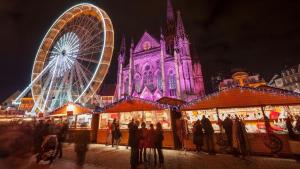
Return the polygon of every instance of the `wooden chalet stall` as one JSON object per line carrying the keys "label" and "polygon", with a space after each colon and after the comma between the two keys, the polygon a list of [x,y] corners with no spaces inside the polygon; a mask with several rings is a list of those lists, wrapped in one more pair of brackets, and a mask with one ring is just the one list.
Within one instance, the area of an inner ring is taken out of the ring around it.
{"label": "wooden chalet stall", "polygon": [[99,128],[98,132],[97,143],[104,144],[106,142],[108,127],[108,123],[112,123],[113,119],[117,119],[119,122],[122,135],[121,144],[127,145],[128,141],[128,125],[132,118],[141,122],[145,122],[148,128],[151,123],[155,125],[158,121],[162,124],[164,133],[164,137],[163,146],[166,147],[170,147],[170,148],[174,146],[173,139],[173,134],[171,128],[171,124],[170,111],[168,108],[168,106],[154,102],[138,98],[128,97],[105,107],[101,113],[100,111],[99,122]]}
{"label": "wooden chalet stall", "polygon": [[[282,154],[290,154],[287,131],[285,124],[285,121],[288,115],[300,115],[300,96],[299,94],[287,91],[268,88],[259,88],[237,87],[234,88],[230,88],[186,104],[181,107],[182,114],[188,119],[188,126],[191,131],[194,122],[199,119],[201,120],[203,115],[209,118],[211,121],[216,134],[220,133],[220,128],[217,123],[218,117],[223,121],[229,113],[233,117],[236,115],[244,121],[247,130],[251,148],[253,153],[264,154],[268,154],[271,152],[269,148],[267,148],[265,124],[263,118],[263,112],[270,120],[271,125],[274,131],[283,144],[283,149],[279,152]],[[189,145],[190,148],[194,148],[191,139]],[[215,137],[215,142],[216,141],[218,137]]]}
{"label": "wooden chalet stall", "polygon": [[[73,142],[76,134],[84,130],[86,131],[87,130],[91,133],[92,131],[92,123],[93,113],[90,109],[74,103],[67,103],[61,107],[56,109],[49,114],[50,118],[55,122],[53,123],[62,123],[66,120],[67,120],[69,127],[69,136],[67,141],[72,142]],[[96,140],[92,138],[92,134],[89,135],[91,135],[91,140]]]}

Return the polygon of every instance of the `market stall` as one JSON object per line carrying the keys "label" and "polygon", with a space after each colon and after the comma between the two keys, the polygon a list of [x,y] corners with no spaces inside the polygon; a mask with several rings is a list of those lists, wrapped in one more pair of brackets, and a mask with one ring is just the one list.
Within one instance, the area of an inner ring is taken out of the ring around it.
{"label": "market stall", "polygon": [[121,100],[105,107],[101,113],[100,111],[99,124],[99,128],[97,142],[100,143],[104,143],[106,142],[108,127],[109,123],[112,123],[113,119],[115,119],[119,122],[122,135],[121,145],[122,144],[126,145],[128,140],[128,125],[133,118],[137,121],[146,123],[147,129],[151,123],[155,125],[157,122],[161,122],[164,132],[164,140],[163,145],[166,147],[173,147],[173,135],[171,129],[171,125],[170,112],[168,106],[154,102],[137,98],[130,97]]}
{"label": "market stall", "polygon": [[74,137],[75,137],[75,133],[85,130],[91,131],[92,121],[93,115],[92,110],[89,109],[78,104],[72,103],[68,103],[57,109],[49,113],[49,117],[55,122],[53,123],[61,123],[65,121],[67,121],[69,126],[69,141],[73,141]]}
{"label": "market stall", "polygon": [[[300,95],[289,91],[272,89],[240,87],[238,87],[227,89],[222,91],[194,101],[190,103],[183,105],[181,109],[183,116],[187,118],[189,130],[191,130],[193,124],[197,119],[201,120],[203,115],[210,119],[211,122],[216,133],[220,132],[220,127],[217,122],[219,117],[222,121],[230,114],[233,119],[236,115],[237,116],[244,121],[247,131],[252,139],[252,147],[256,152],[267,151],[261,146],[262,140],[258,141],[258,137],[266,133],[263,116],[264,113],[270,120],[271,126],[273,130],[282,140],[284,144],[287,142],[287,130],[285,124],[286,119],[288,115],[300,115]],[[288,146],[284,146],[283,152],[288,152]]]}

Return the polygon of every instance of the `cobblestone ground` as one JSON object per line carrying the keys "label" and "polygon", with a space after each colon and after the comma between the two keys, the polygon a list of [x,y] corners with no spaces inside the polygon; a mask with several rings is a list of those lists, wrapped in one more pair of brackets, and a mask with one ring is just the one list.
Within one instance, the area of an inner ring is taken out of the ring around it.
{"label": "cobblestone ground", "polygon": [[[81,168],[75,165],[76,155],[74,151],[73,145],[64,145],[64,158],[55,160],[52,165],[42,164],[36,164],[34,156],[28,156],[21,158],[14,158],[10,157],[5,159],[0,160],[0,169],[78,169],[130,169],[129,160],[130,151],[123,147],[118,150],[109,146],[107,147],[103,145],[90,145],[86,158],[86,164]],[[300,163],[290,159],[263,157],[249,157],[243,160],[233,157],[230,155],[223,155],[209,156],[205,154],[198,154],[191,152],[186,152],[186,153],[173,150],[164,150],[165,160],[165,169],[300,169]],[[138,169],[145,169],[142,164]],[[158,168],[153,166],[152,165],[151,169]]]}

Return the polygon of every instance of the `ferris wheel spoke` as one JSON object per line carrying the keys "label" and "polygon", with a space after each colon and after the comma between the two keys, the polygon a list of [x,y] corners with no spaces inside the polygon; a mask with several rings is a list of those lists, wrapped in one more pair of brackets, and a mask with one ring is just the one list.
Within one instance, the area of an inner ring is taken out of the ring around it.
{"label": "ferris wheel spoke", "polygon": [[85,87],[85,86],[80,74],[80,70],[78,69],[80,69],[78,64],[75,64],[75,68],[77,77],[76,79],[78,80],[79,84],[79,85],[78,89],[80,94],[84,91]]}
{"label": "ferris wheel spoke", "polygon": [[76,38],[75,32],[74,34],[70,34],[67,38],[66,43],[67,41],[67,46],[68,44],[71,48],[70,51],[74,46],[79,45],[78,41],[79,42],[78,38]]}
{"label": "ferris wheel spoke", "polygon": [[[69,76],[69,72],[66,72],[64,76],[63,77],[63,78],[58,87],[55,91],[54,94],[54,99],[57,99],[61,93],[61,92],[65,90],[65,85],[67,84],[67,80]],[[53,102],[52,100],[51,104],[53,104],[49,107],[53,107],[55,103],[55,101]]]}
{"label": "ferris wheel spoke", "polygon": [[59,60],[59,58],[57,58],[54,69],[53,74],[51,78],[51,79],[48,91],[46,97],[45,102],[44,100],[44,104],[42,110],[43,111],[45,111],[45,109],[48,99],[52,86],[54,78],[56,73],[57,67]]}
{"label": "ferris wheel spoke", "polygon": [[80,53],[84,53],[89,52],[98,51],[98,53],[100,53],[99,49],[103,46],[102,43],[103,42],[99,42],[97,43],[96,43],[90,46],[82,47],[80,51]]}
{"label": "ferris wheel spoke", "polygon": [[[97,38],[101,37],[102,32],[98,33],[96,33],[91,36],[92,37],[86,38],[83,42],[82,40],[81,46],[84,48],[89,45],[90,45],[91,41],[92,42]],[[96,42],[98,41],[94,42],[94,43],[98,43]],[[98,40],[100,40],[99,38]]]}
{"label": "ferris wheel spoke", "polygon": [[[44,104],[45,102],[45,97],[44,99],[45,92],[46,92],[51,80],[50,72],[47,72],[49,73],[44,75],[46,75],[46,79],[45,79],[43,84],[41,85],[43,86],[41,90],[41,93],[38,97],[39,103]],[[42,109],[42,107],[38,107],[41,109]],[[33,97],[35,97],[34,95]]]}
{"label": "ferris wheel spoke", "polygon": [[99,62],[100,61],[90,58],[85,58],[80,56],[83,56],[92,54],[99,53],[97,52],[93,53],[86,54],[84,55],[84,54],[77,57],[76,59],[87,62],[92,63],[98,64]]}
{"label": "ferris wheel spoke", "polygon": [[[92,75],[89,71],[85,71],[81,65],[79,63],[79,71],[81,72],[82,76],[86,83],[87,84],[91,81],[87,79],[89,79],[93,76]],[[88,76],[90,77],[87,77]]]}
{"label": "ferris wheel spoke", "polygon": [[79,67],[86,71],[88,74],[92,76],[93,75],[91,71],[87,68],[85,68],[87,67],[83,65],[78,61],[76,61],[75,64],[79,65]]}

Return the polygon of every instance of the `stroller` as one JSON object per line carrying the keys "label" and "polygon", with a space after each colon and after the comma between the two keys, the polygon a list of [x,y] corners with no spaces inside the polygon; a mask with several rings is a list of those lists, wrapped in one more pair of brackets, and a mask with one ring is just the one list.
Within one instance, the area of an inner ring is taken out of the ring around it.
{"label": "stroller", "polygon": [[44,140],[41,146],[41,150],[39,154],[36,157],[37,162],[38,164],[41,160],[45,161],[49,161],[49,164],[53,164],[52,163],[56,157],[58,150],[58,140],[56,135],[47,135]]}

